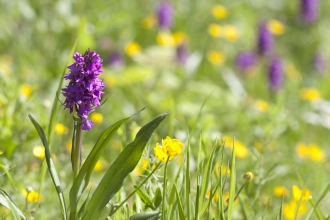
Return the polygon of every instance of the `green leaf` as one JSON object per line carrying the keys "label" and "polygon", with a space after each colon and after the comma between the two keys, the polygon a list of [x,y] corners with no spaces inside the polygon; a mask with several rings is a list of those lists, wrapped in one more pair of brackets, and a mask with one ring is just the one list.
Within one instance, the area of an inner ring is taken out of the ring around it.
{"label": "green leaf", "polygon": [[4,190],[0,189],[0,204],[1,204],[7,208],[11,210],[11,212],[13,215],[15,220],[20,220],[21,218],[26,219],[26,218],[19,208],[16,205],[11,199],[7,193]]}
{"label": "green leaf", "polygon": [[160,205],[162,201],[162,196],[160,188],[159,187],[156,189],[156,193],[155,196],[153,200],[153,204],[154,208],[158,208]]}
{"label": "green leaf", "polygon": [[180,197],[180,196],[177,189],[176,184],[173,185],[173,186],[175,189],[175,191],[177,199],[178,203],[177,201],[179,212],[179,214],[180,220],[184,220],[185,218],[185,217],[182,204]]}
{"label": "green leaf", "polygon": [[36,129],[43,144],[45,149],[45,158],[47,163],[48,169],[54,184],[60,201],[62,214],[63,215],[63,219],[68,219],[67,217],[66,206],[63,193],[61,187],[59,179],[53,162],[51,158],[50,149],[49,151],[48,143],[43,130],[41,127],[34,119],[31,115],[28,115],[33,124]]}
{"label": "green leaf", "polygon": [[[152,202],[150,198],[145,192],[141,190],[141,188],[137,190],[137,193],[140,198],[144,204],[148,207],[154,208],[153,207],[153,206]],[[133,187],[136,188],[136,187],[137,186]]]}
{"label": "green leaf", "polygon": [[81,168],[70,190],[70,209],[71,207],[70,215],[70,219],[74,219],[76,214],[78,201],[88,184],[92,173],[97,162],[101,156],[104,150],[109,142],[121,125],[134,116],[144,110],[144,108],[129,117],[123,119],[115,123],[105,130],[101,135]]}
{"label": "green leaf", "polygon": [[161,213],[158,211],[155,211],[151,212],[139,213],[132,216],[130,216],[129,220],[156,220],[160,218],[161,217]]}
{"label": "green leaf", "polygon": [[133,171],[142,155],[143,151],[153,132],[169,113],[164,113],[153,120],[141,128],[137,134],[133,142],[128,145],[124,149],[117,158],[107,171],[105,175],[102,179],[92,196],[91,199],[86,208],[86,214],[83,219],[89,220],[92,219],[97,219],[99,215],[102,211],[105,206],[112,198],[118,191],[122,186],[125,179],[129,173]]}
{"label": "green leaf", "polygon": [[236,181],[236,171],[235,154],[235,143],[233,143],[232,154],[231,161],[231,165],[230,182],[229,196],[228,209],[228,220],[230,220],[232,219],[233,207],[235,195]]}

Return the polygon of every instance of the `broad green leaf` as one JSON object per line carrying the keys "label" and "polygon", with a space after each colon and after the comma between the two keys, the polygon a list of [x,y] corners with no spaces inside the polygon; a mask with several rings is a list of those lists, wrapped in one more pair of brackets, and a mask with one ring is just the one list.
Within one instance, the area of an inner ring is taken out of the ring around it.
{"label": "broad green leaf", "polygon": [[73,219],[76,214],[78,201],[89,182],[92,173],[97,162],[98,161],[107,145],[120,126],[132,117],[145,109],[143,108],[131,116],[123,119],[115,123],[105,130],[101,135],[81,168],[71,188],[70,193],[70,209],[71,207],[70,215],[70,219]]}
{"label": "broad green leaf", "polygon": [[[153,207],[153,206],[152,202],[150,198],[145,192],[141,190],[141,188],[137,190],[137,193],[140,198],[144,204],[148,207],[154,208]],[[136,186],[135,187],[136,189]]]}
{"label": "broad green leaf", "polygon": [[45,158],[47,163],[48,169],[52,179],[58,195],[60,201],[62,214],[63,215],[63,219],[68,219],[67,217],[66,206],[63,193],[61,187],[59,179],[53,162],[51,156],[46,137],[44,132],[40,125],[37,123],[31,115],[29,115],[29,117],[37,131],[42,142],[44,146],[45,150]]}
{"label": "broad green leaf", "polygon": [[161,191],[159,187],[157,187],[154,199],[153,200],[153,204],[154,208],[158,208],[160,205],[162,201],[162,196]]}
{"label": "broad green leaf", "polygon": [[0,204],[1,204],[10,210],[13,215],[15,220],[20,220],[21,218],[26,219],[26,218],[19,208],[16,205],[11,199],[7,193],[4,190],[0,189]]}
{"label": "broad green leaf", "polygon": [[182,204],[179,193],[178,192],[176,185],[174,183],[173,187],[174,187],[177,199],[177,203],[179,212],[179,216],[180,220],[184,220],[185,218],[185,217]]}
{"label": "broad green leaf", "polygon": [[230,182],[229,196],[228,209],[228,220],[230,220],[232,219],[233,209],[234,200],[235,196],[236,180],[236,171],[235,154],[235,143],[233,143],[232,154],[231,161],[231,165]]}
{"label": "broad green leaf", "polygon": [[156,220],[160,218],[161,217],[161,213],[158,211],[154,211],[152,212],[148,212],[136,214],[132,216],[130,216],[129,220]]}
{"label": "broad green leaf", "polygon": [[97,219],[99,215],[102,211],[105,206],[112,198],[118,191],[122,186],[125,179],[129,173],[133,171],[141,157],[144,149],[151,136],[154,131],[167,115],[169,113],[164,113],[153,120],[141,128],[137,134],[133,142],[126,146],[120,154],[107,171],[105,175],[102,179],[92,196],[89,202],[86,207],[86,214],[83,219],[88,220],[93,219]]}

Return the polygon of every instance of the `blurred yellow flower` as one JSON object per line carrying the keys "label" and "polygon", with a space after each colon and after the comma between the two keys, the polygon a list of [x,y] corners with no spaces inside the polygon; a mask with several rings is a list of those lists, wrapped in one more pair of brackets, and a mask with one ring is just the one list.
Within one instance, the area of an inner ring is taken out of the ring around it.
{"label": "blurred yellow flower", "polygon": [[323,162],[325,159],[325,155],[321,148],[315,144],[310,144],[308,147],[306,144],[302,143],[298,143],[296,147],[296,151],[299,157],[305,159],[309,158],[317,162]]}
{"label": "blurred yellow flower", "polygon": [[[288,219],[289,220],[293,220],[295,216],[295,212],[297,207],[297,203],[299,202],[293,200],[288,203],[283,205],[283,213],[284,217]],[[307,209],[305,204],[303,203],[301,203],[299,207],[298,214],[298,216],[305,214]]]}
{"label": "blurred yellow flower", "polygon": [[321,94],[317,89],[313,88],[304,88],[302,89],[301,89],[300,93],[300,97],[303,99],[311,102],[317,100],[321,98]]}
{"label": "blurred yellow flower", "polygon": [[60,135],[67,134],[69,132],[68,128],[63,125],[64,124],[58,123],[57,123],[55,127],[55,133]]}
{"label": "blurred yellow flower", "polygon": [[33,149],[33,154],[36,158],[41,159],[41,160],[45,158],[45,150],[43,146],[35,146]]}
{"label": "blurred yellow flower", "polygon": [[157,23],[157,19],[156,19],[155,15],[150,15],[146,17],[142,20],[141,24],[142,28],[146,29],[150,29],[154,27]]}
{"label": "blurred yellow flower", "polygon": [[215,51],[210,51],[209,53],[208,51],[207,57],[208,61],[214,65],[220,65],[225,61],[225,57],[221,52]]}
{"label": "blurred yellow flower", "polygon": [[325,155],[321,148],[314,144],[311,144],[309,147],[309,157],[313,160],[317,162],[323,162],[325,159]]}
{"label": "blurred yellow flower", "polygon": [[[218,191],[217,193],[216,191],[212,198],[213,201],[216,202],[218,201],[219,197]],[[209,196],[210,198],[211,193],[209,189],[206,194],[208,198]]]}
{"label": "blurred yellow flower", "polygon": [[[305,188],[303,192],[302,193],[302,191],[298,186],[294,185],[292,186],[292,190],[293,196],[295,201],[299,201],[302,195],[302,201],[306,201],[312,198],[312,194],[310,190],[306,188]],[[303,196],[302,194],[303,193]]]}
{"label": "blurred yellow flower", "polygon": [[44,197],[42,194],[38,194],[38,192],[31,190],[33,191],[27,192],[27,190],[26,189],[22,189],[22,191],[24,198],[26,198],[28,202],[38,203],[36,202],[38,202],[38,198],[39,196],[39,201],[42,201]]}
{"label": "blurred yellow flower", "polygon": [[254,144],[254,146],[257,150],[258,152],[262,152],[263,148],[263,144],[259,141],[256,141]]}
{"label": "blurred yellow flower", "polygon": [[159,145],[159,143],[157,143],[155,148],[154,149],[154,153],[158,160],[165,162],[166,162],[168,157],[169,157],[169,161],[173,159],[173,158],[181,153],[183,147],[183,143],[176,139],[172,139],[168,136],[167,135],[166,139],[162,139],[162,146]]}
{"label": "blurred yellow flower", "polygon": [[248,181],[252,180],[253,178],[253,173],[251,172],[246,172],[243,176],[243,178],[247,180]]}
{"label": "blurred yellow flower", "polygon": [[309,157],[309,151],[308,146],[303,143],[298,143],[296,146],[296,151],[299,157],[303,158],[304,159]]}
{"label": "blurred yellow flower", "polygon": [[142,174],[143,174],[144,171],[148,168],[149,162],[146,158],[143,158],[140,163],[140,165],[135,168],[133,172],[136,176],[138,176]]}
{"label": "blurred yellow flower", "polygon": [[209,24],[208,31],[208,32],[212,37],[219,38],[223,36],[224,36],[224,32],[222,27],[220,25],[216,24],[211,24],[210,26]]}
{"label": "blurred yellow flower", "polygon": [[[226,167],[228,166],[222,165],[221,168],[221,174],[224,175],[227,173],[228,177],[230,174],[230,168]],[[215,171],[218,177],[220,174],[220,165],[218,162],[215,167]]]}
{"label": "blurred yellow flower", "polygon": [[3,217],[7,215],[10,211],[11,210],[5,207],[6,206],[1,206],[0,209],[0,216]]}
{"label": "blurred yellow flower", "polygon": [[220,19],[226,18],[227,16],[227,10],[223,5],[217,4],[213,6],[212,9],[212,14],[215,18]]}
{"label": "blurred yellow flower", "polygon": [[285,25],[279,21],[274,19],[272,19],[267,22],[267,27],[271,33],[272,32],[275,35],[282,35],[285,31]]}
{"label": "blurred yellow flower", "polygon": [[2,73],[6,75],[10,75],[12,71],[9,65],[5,63],[0,63],[0,73]]}
{"label": "blurred yellow flower", "polygon": [[157,36],[157,43],[160,45],[170,47],[174,47],[175,45],[175,41],[172,35],[173,34],[171,34],[167,32],[159,32]]}
{"label": "blurred yellow flower", "polygon": [[33,90],[31,86],[27,84],[24,84],[21,90],[21,95],[27,97],[29,97]]}
{"label": "blurred yellow flower", "polygon": [[132,56],[136,55],[141,52],[141,47],[138,43],[134,42],[131,42],[127,44],[125,48],[126,53],[130,56]]}
{"label": "blurred yellow flower", "polygon": [[71,151],[72,147],[72,141],[71,140],[67,142],[66,145],[66,149],[69,153]]}
{"label": "blurred yellow flower", "polygon": [[255,100],[253,105],[255,109],[259,111],[260,112],[268,112],[269,108],[269,106],[267,102],[263,100]]}
{"label": "blurred yellow flower", "polygon": [[288,77],[289,78],[291,79],[289,80],[297,81],[301,79],[301,77],[300,73],[292,63],[289,63],[285,65],[285,73]]}
{"label": "blurred yellow flower", "polygon": [[175,32],[172,37],[173,37],[173,39],[175,43],[175,45],[179,45],[183,43],[188,41],[188,36],[183,32]]}
{"label": "blurred yellow flower", "polygon": [[238,30],[235,26],[231,25],[225,25],[224,28],[224,35],[227,41],[234,42],[239,38],[239,34]]}
{"label": "blurred yellow flower", "polygon": [[116,83],[116,77],[112,75],[109,75],[105,77],[105,80],[104,78],[107,87],[113,87]]}
{"label": "blurred yellow flower", "polygon": [[98,124],[102,122],[103,120],[103,115],[99,113],[95,112],[91,113],[91,120],[96,124]]}
{"label": "blurred yellow flower", "polygon": [[235,144],[235,148],[236,152],[235,151],[235,156],[239,158],[243,158],[247,157],[249,153],[247,147],[241,142],[235,139],[235,143],[234,141],[234,139],[227,136],[226,136],[222,138],[225,143],[225,147],[231,150],[233,147],[234,142]]}
{"label": "blurred yellow flower", "polygon": [[94,171],[98,172],[103,170],[104,168],[104,164],[99,160],[98,160],[94,168]]}
{"label": "blurred yellow flower", "polygon": [[287,196],[289,193],[288,189],[283,186],[278,186],[274,187],[273,191],[276,197],[282,198],[283,196]]}
{"label": "blurred yellow flower", "polygon": [[4,154],[2,153],[4,152],[0,150],[0,155]]}

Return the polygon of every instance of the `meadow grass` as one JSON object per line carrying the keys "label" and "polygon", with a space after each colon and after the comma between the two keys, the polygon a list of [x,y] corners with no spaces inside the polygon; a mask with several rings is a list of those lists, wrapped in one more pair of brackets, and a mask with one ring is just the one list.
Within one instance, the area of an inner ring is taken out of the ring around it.
{"label": "meadow grass", "polygon": [[[260,0],[216,1],[172,1],[161,9],[160,3],[148,0],[136,1],[110,1],[78,2],[73,0],[52,2],[1,0],[0,8],[0,89],[0,219],[196,219],[319,219],[330,219],[329,149],[329,69],[328,65],[330,41],[328,37],[329,2],[307,1],[266,1]],[[76,142],[72,141],[77,133],[72,114],[63,106],[64,100],[61,89],[67,85],[62,76],[69,73],[68,65],[75,61],[71,58],[75,52],[83,53],[88,49],[98,52],[103,60],[103,73],[99,76],[106,84],[102,104],[89,117],[96,125],[89,131],[82,131],[81,161]]]}

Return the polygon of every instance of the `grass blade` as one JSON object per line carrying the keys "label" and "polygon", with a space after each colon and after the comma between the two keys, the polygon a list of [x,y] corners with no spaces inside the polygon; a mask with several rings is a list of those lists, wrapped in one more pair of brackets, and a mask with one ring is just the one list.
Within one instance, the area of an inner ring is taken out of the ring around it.
{"label": "grass blade", "polygon": [[43,144],[45,149],[45,158],[47,163],[48,169],[54,184],[60,201],[62,214],[63,215],[63,219],[68,219],[67,217],[66,206],[63,193],[61,187],[59,179],[53,162],[51,156],[46,137],[44,132],[40,125],[37,123],[31,115],[28,116],[36,129]]}
{"label": "grass blade", "polygon": [[175,189],[175,191],[177,199],[178,202],[177,202],[179,213],[180,220],[185,220],[185,217],[182,204],[180,197],[180,196],[177,189],[176,184],[173,185],[173,186]]}
{"label": "grass blade", "polygon": [[26,218],[19,208],[16,205],[11,199],[7,193],[4,190],[0,189],[0,204],[1,204],[7,208],[10,209],[13,215],[15,220],[20,220],[21,218],[26,219]]}
{"label": "grass blade", "polygon": [[141,128],[137,134],[133,142],[126,146],[114,162],[110,167],[96,189],[86,207],[86,214],[83,219],[87,220],[92,219],[97,219],[100,214],[106,205],[118,191],[122,186],[125,179],[129,173],[133,171],[142,155],[144,149],[152,134],[159,124],[164,120],[168,113],[164,113],[153,120]]}
{"label": "grass blade", "polygon": [[229,196],[228,209],[228,220],[230,220],[232,219],[233,207],[235,195],[236,181],[236,171],[235,154],[235,141],[234,141],[232,150],[231,165],[230,182]]}

